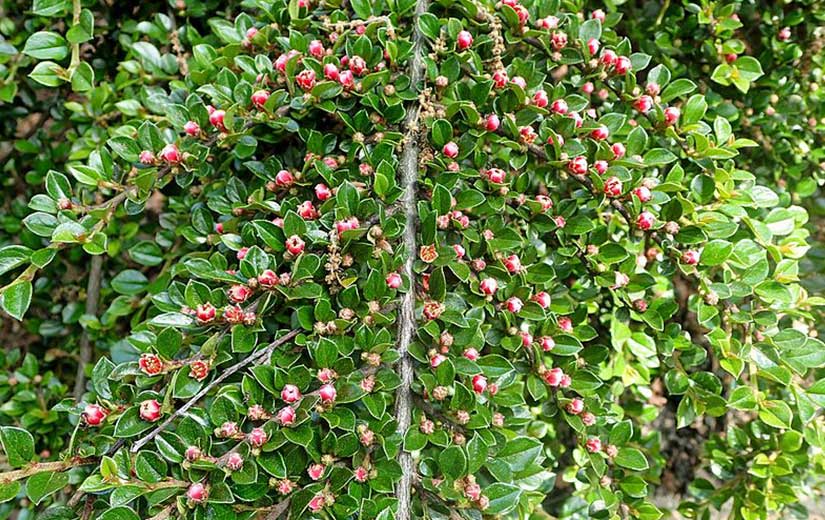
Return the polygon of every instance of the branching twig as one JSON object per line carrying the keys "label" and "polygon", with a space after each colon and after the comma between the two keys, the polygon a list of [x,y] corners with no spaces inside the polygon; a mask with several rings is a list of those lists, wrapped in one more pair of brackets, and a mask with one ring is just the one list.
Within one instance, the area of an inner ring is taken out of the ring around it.
{"label": "branching twig", "polygon": [[148,434],[135,443],[130,450],[134,453],[138,451],[171,424],[172,421],[184,413],[216,386],[232,375],[251,363],[264,359],[270,355],[278,347],[294,338],[301,331],[298,329],[294,329],[284,336],[276,340],[263,349],[243,359],[234,365],[224,370],[221,374],[178,409],[162,423]]}

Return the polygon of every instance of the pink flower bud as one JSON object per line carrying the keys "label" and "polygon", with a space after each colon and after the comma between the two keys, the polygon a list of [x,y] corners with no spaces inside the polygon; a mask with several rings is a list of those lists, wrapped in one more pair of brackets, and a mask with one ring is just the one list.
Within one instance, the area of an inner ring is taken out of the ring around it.
{"label": "pink flower bud", "polygon": [[633,190],[634,195],[643,203],[648,202],[652,198],[652,194],[650,190],[645,186],[639,186]]}
{"label": "pink flower bud", "polygon": [[609,178],[605,181],[604,188],[604,193],[609,197],[619,197],[622,193],[622,184],[618,177],[613,176]]}
{"label": "pink flower bud", "polygon": [[550,386],[555,388],[559,386],[564,375],[563,371],[559,367],[555,367],[550,370],[544,373],[544,379],[546,383]]}
{"label": "pink flower bud", "polygon": [[325,64],[323,70],[324,76],[327,80],[336,81],[339,79],[339,71],[337,66],[331,63],[327,63],[329,64]]}
{"label": "pink flower bud", "polygon": [[700,259],[700,254],[695,250],[688,250],[682,253],[681,258],[682,262],[688,265],[697,265]]}
{"label": "pink flower bud", "polygon": [[160,153],[160,157],[165,161],[170,164],[179,164],[182,160],[182,155],[176,145],[170,143],[163,148]]}
{"label": "pink flower bud", "polygon": [[250,444],[254,447],[260,447],[264,445],[267,441],[268,437],[264,429],[259,427],[251,430],[247,437]]}
{"label": "pink flower bud", "polygon": [[499,128],[500,124],[500,120],[498,116],[494,114],[489,114],[485,121],[485,128],[487,131],[494,132]]}
{"label": "pink flower bud", "polygon": [[226,460],[226,467],[232,471],[237,471],[242,469],[244,461],[243,456],[236,452],[230,452]]}
{"label": "pink flower bud", "polygon": [[339,73],[338,78],[339,83],[347,90],[351,90],[354,86],[354,76],[352,71],[348,70],[344,70]]}
{"label": "pink flower bud", "polygon": [[308,46],[308,50],[311,56],[315,58],[320,60],[324,57],[325,51],[323,44],[320,40],[312,40]]}
{"label": "pink flower bud", "polygon": [[401,276],[397,273],[390,273],[386,279],[387,286],[392,289],[398,289],[402,284],[402,280]]}
{"label": "pink flower bud", "polygon": [[655,221],[655,216],[649,212],[645,211],[640,213],[637,219],[637,225],[640,229],[645,230],[649,230],[653,225]]}
{"label": "pink flower bud", "polygon": [[207,303],[200,305],[196,307],[196,317],[198,322],[202,323],[208,323],[215,319],[216,313],[216,309],[212,304],[207,302]]}
{"label": "pink flower bud", "polygon": [[185,452],[185,456],[186,460],[192,462],[196,461],[200,459],[202,455],[201,449],[196,446],[188,446]]}
{"label": "pink flower bud", "polygon": [[495,294],[498,288],[497,280],[490,278],[486,278],[480,282],[479,287],[483,294],[490,296]]}
{"label": "pink flower bud", "polygon": [[206,489],[204,485],[198,482],[190,484],[186,494],[189,500],[195,503],[200,503],[206,500],[208,494]]}
{"label": "pink flower bud", "polygon": [[230,300],[235,303],[241,303],[247,300],[252,293],[251,289],[245,285],[237,284],[230,287],[228,294]]}
{"label": "pink flower bud", "polygon": [[620,159],[625,156],[626,151],[625,146],[621,143],[614,143],[611,147],[611,152],[612,150],[615,159]]}
{"label": "pink flower bud", "polygon": [[142,419],[150,422],[154,422],[160,419],[161,415],[161,405],[156,399],[142,401],[139,408],[139,414]]}
{"label": "pink flower bud", "polygon": [[590,135],[594,139],[598,140],[602,140],[606,139],[609,135],[609,131],[607,127],[602,125],[592,131]]}
{"label": "pink flower bud", "polygon": [[459,150],[458,146],[455,142],[451,141],[443,145],[442,153],[446,156],[450,158],[455,158],[459,155]]}
{"label": "pink flower bud", "polygon": [[587,440],[586,443],[586,447],[589,452],[594,453],[601,451],[602,445],[600,439],[595,437]]}
{"label": "pink flower bud", "polygon": [[478,374],[472,377],[472,385],[473,389],[477,394],[481,394],[486,390],[487,386],[487,381],[486,377],[480,374]]}
{"label": "pink flower bud", "polygon": [[615,72],[619,75],[623,75],[629,72],[632,68],[632,62],[628,57],[624,56],[620,56],[616,58],[615,67]]}
{"label": "pink flower bud", "polygon": [[569,109],[567,102],[562,99],[558,99],[552,102],[551,111],[557,114],[561,114],[562,115],[567,113]]}
{"label": "pink flower bud", "polygon": [[540,338],[540,345],[543,351],[548,352],[552,350],[555,346],[555,340],[550,336],[544,336]]}
{"label": "pink flower bud", "polygon": [[319,395],[323,403],[328,404],[334,402],[336,398],[337,394],[335,387],[329,383],[322,386],[319,390]]}
{"label": "pink flower bud", "polygon": [[587,43],[587,46],[590,56],[595,56],[599,49],[600,45],[599,41],[594,38],[590,38]]}
{"label": "pink flower bud", "polygon": [[549,104],[549,99],[546,90],[538,90],[533,96],[533,101],[534,105],[540,108],[544,108]]}
{"label": "pink flower bud", "polygon": [[573,415],[577,415],[581,413],[584,409],[584,404],[582,400],[578,398],[575,398],[569,402],[566,407],[567,412]]}
{"label": "pink flower bud", "polygon": [[367,66],[365,61],[361,56],[355,55],[349,60],[348,64],[349,68],[355,75],[360,76],[367,70]]}
{"label": "pink flower bud", "polygon": [[516,297],[510,297],[506,302],[507,310],[515,314],[519,313],[523,307],[523,303],[522,300]]}
{"label": "pink flower bud", "polygon": [[609,49],[604,49],[601,54],[599,60],[602,65],[606,67],[610,67],[616,65],[618,58],[615,52]]}
{"label": "pink flower bud", "polygon": [[492,77],[495,87],[500,89],[505,87],[509,81],[509,77],[506,71],[501,69],[495,71]]}
{"label": "pink flower bud", "polygon": [[467,49],[471,46],[473,42],[473,38],[471,33],[465,30],[463,30],[458,33],[457,39],[458,49],[463,51]]}
{"label": "pink flower bud", "polygon": [[285,245],[288,251],[293,255],[299,255],[304,251],[305,245],[304,241],[296,235],[292,235],[286,240]]}
{"label": "pink flower bud", "polygon": [[584,175],[587,173],[588,165],[586,157],[582,156],[577,156],[568,162],[567,167],[569,172],[575,175]]}
{"label": "pink flower bud", "polygon": [[187,121],[184,125],[183,129],[186,134],[190,136],[194,137],[199,135],[201,130],[197,122],[193,121]]}
{"label": "pink flower bud", "polygon": [[546,291],[541,291],[532,297],[531,300],[535,302],[544,309],[547,309],[550,305],[551,301],[551,297]]}
{"label": "pink flower bud", "polygon": [[670,106],[664,110],[664,121],[667,126],[672,126],[677,123],[680,117],[680,108]]}
{"label": "pink flower bud", "polygon": [[293,403],[299,401],[302,397],[301,393],[297,386],[290,384],[286,384],[283,388],[281,392],[281,399],[287,403]]}
{"label": "pink flower bud", "polygon": [[220,131],[226,130],[224,122],[225,118],[225,110],[216,110],[209,115],[209,121],[214,127]]}
{"label": "pink flower bud", "polygon": [[471,361],[476,361],[480,357],[479,353],[475,348],[471,347],[469,347],[464,351],[463,356],[467,359]]}
{"label": "pink flower bud", "polygon": [[104,421],[109,412],[99,405],[95,404],[89,404],[84,409],[82,416],[86,424],[90,426],[99,426]]}
{"label": "pink flower bud", "polygon": [[292,407],[288,406],[281,409],[277,414],[277,420],[281,425],[285,426],[289,426],[295,423],[295,411]]}
{"label": "pink flower bud", "polygon": [[298,74],[295,79],[297,85],[305,91],[312,90],[316,83],[316,74],[314,70],[310,69],[305,69]]}

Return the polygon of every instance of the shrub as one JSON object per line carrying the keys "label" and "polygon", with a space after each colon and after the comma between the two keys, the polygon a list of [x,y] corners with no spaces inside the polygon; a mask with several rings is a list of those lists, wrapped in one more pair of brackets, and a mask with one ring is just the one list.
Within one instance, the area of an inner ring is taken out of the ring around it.
{"label": "shrub", "polygon": [[[248,1],[231,22],[198,12],[164,41],[174,19],[162,16],[118,35],[126,55],[117,69],[87,61],[80,51],[93,12],[73,10],[69,33],[35,31],[24,44],[35,82],[85,93],[64,104],[76,139],[64,167],[41,174],[45,193],[31,194],[25,236],[2,248],[2,308],[17,320],[61,283],[55,262],[90,263],[88,301],[106,304],[74,313],[82,328],[78,398],[50,407],[73,428],[68,439],[46,441],[26,420],[0,429],[10,471],[0,474],[0,497],[24,507],[22,495],[56,518],[279,517],[362,518],[533,517],[545,509],[556,516],[658,518],[663,514],[650,500],[665,468],[656,416],[673,403],[675,428],[714,423],[722,431],[705,445],[710,474],[694,482],[681,512],[699,518],[730,500],[740,516],[755,519],[798,502],[795,490],[819,463],[821,390],[815,374],[825,363],[810,312],[823,301],[800,287],[798,260],[808,252],[807,211],[763,184],[735,162],[757,141],[735,136],[730,120],[680,67],[658,64],[618,31],[621,15],[551,2],[416,1],[325,3]],[[99,341],[99,359],[85,373],[83,359]],[[743,71],[760,63],[740,56]]]}

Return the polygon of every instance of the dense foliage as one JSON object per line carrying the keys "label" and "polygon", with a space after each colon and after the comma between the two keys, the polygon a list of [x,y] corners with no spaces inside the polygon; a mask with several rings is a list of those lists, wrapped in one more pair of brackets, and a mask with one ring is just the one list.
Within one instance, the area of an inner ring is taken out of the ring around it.
{"label": "dense foliage", "polygon": [[60,0],[5,1],[0,30],[0,100],[4,186],[0,265],[5,352],[0,362],[1,516],[6,517],[133,519],[142,518],[659,518],[668,511],[656,501],[663,494],[681,494],[680,514],[701,519],[726,505],[735,519],[808,515],[802,500],[815,494],[822,468],[825,347],[817,337],[822,300],[821,183],[824,116],[821,94],[825,12],[814,2],[652,2],[614,7],[573,1],[278,0],[146,2],[134,5]]}

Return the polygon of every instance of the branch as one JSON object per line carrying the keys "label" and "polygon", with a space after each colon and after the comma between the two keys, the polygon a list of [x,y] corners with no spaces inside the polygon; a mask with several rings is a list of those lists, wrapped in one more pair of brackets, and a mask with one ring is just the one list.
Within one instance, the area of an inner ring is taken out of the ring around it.
{"label": "branch", "polygon": [[[85,314],[95,316],[97,316],[100,293],[103,259],[102,255],[95,255],[92,258],[88,282],[85,309]],[[80,342],[80,348],[76,379],[74,389],[74,399],[79,402],[85,390],[85,368],[91,362],[92,354],[88,328],[84,328]]]}
{"label": "branch", "polygon": [[[414,377],[413,360],[408,351],[416,325],[414,313],[415,304],[414,273],[413,267],[416,256],[416,229],[417,213],[415,192],[417,182],[419,149],[417,141],[420,106],[417,102],[410,109],[405,120],[406,131],[405,143],[400,162],[400,170],[405,191],[402,201],[406,218],[406,224],[403,236],[406,255],[403,271],[411,286],[403,297],[400,310],[398,349],[401,381],[395,404],[395,414],[397,422],[397,430],[403,436],[411,425],[412,405],[412,393],[411,389]],[[397,520],[410,520],[412,516],[413,461],[411,454],[402,449],[398,455],[402,473],[400,482],[396,489],[398,501]],[[424,79],[423,57],[424,47],[423,35],[420,30],[420,18],[428,9],[428,0],[417,0],[415,15],[415,30],[413,38],[414,49],[410,65],[411,86],[416,89]]]}
{"label": "branch", "polygon": [[59,461],[38,463],[34,463],[20,469],[2,473],[0,473],[0,483],[4,484],[23,479],[32,475],[43,472],[59,472],[70,469],[77,466],[97,463],[99,459],[96,457],[88,457],[86,458],[76,457],[63,461]]}
{"label": "branch", "polygon": [[131,448],[131,452],[136,452],[170,425],[172,421],[184,413],[192,406],[201,399],[216,386],[243,368],[252,363],[267,358],[278,347],[294,338],[301,331],[298,329],[294,329],[284,336],[276,340],[263,349],[243,359],[234,365],[225,370],[216,378],[176,411],[162,423],[148,434],[136,442]]}

